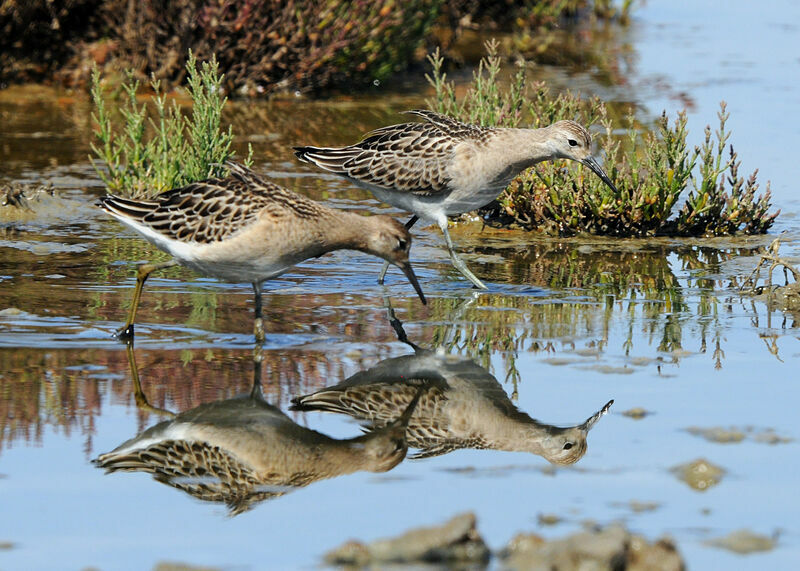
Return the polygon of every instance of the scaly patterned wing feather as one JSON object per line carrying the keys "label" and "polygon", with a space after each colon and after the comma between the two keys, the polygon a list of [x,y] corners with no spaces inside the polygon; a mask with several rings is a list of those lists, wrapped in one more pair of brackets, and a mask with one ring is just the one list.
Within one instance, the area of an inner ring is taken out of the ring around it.
{"label": "scaly patterned wing feather", "polygon": [[412,431],[410,426],[406,434],[409,447],[417,448],[421,451],[412,455],[410,459],[422,459],[442,455],[456,450],[468,448],[477,449],[487,449],[488,445],[481,435],[476,434],[469,438],[455,438],[449,430],[449,427],[436,422],[436,418],[432,418],[427,422],[422,422],[415,425]]}
{"label": "scaly patterned wing feather", "polygon": [[407,123],[383,127],[371,132],[358,144],[342,148],[296,147],[295,152],[298,158],[315,164],[324,169],[365,184],[420,195],[434,195],[451,191],[451,180],[447,173],[448,166],[453,159],[455,147],[461,142],[468,139],[482,141],[491,130],[458,122],[448,117],[431,111],[417,110],[407,112],[423,117],[427,123]]}
{"label": "scaly patterned wing feather", "polygon": [[201,500],[226,503],[232,515],[236,515],[249,509],[258,502],[283,495],[287,490],[261,490],[263,483],[249,467],[245,466],[221,448],[202,443],[179,440],[167,440],[146,448],[122,454],[109,453],[101,455],[93,462],[110,473],[120,471],[135,471],[151,473],[156,480],[181,490]]}
{"label": "scaly patterned wing feather", "polygon": [[232,175],[224,179],[214,178],[194,183],[164,192],[151,201],[135,201],[112,195],[101,198],[101,206],[107,210],[147,225],[164,235],[182,242],[210,243],[220,241],[242,230],[263,214],[278,218],[291,214],[304,218],[312,218],[323,208],[314,201],[290,191],[260,177],[242,165],[228,163]]}
{"label": "scaly patterned wing feather", "polygon": [[391,383],[357,384],[346,386],[338,385],[308,395],[292,398],[292,410],[313,410],[346,414],[358,420],[366,421],[375,429],[384,427],[397,420],[415,397],[421,386],[427,387],[421,395],[409,424],[415,423],[417,418],[427,416],[438,407],[440,402],[447,400],[442,387],[435,385],[442,382],[438,379],[408,378],[401,382]]}
{"label": "scaly patterned wing feather", "polygon": [[445,442],[434,446],[426,447],[420,452],[409,455],[408,458],[416,460],[434,457],[446,454],[456,450],[464,448],[464,446],[462,446],[448,442]]}

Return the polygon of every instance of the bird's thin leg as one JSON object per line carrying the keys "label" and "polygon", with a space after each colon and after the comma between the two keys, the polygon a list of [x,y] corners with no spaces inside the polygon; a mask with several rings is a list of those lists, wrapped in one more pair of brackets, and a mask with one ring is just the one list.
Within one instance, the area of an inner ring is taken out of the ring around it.
{"label": "bird's thin leg", "polygon": [[251,398],[258,400],[263,400],[262,385],[261,386],[263,352],[263,345],[265,338],[262,314],[262,302],[261,283],[253,283],[255,295],[256,315],[254,329],[256,340],[253,356],[254,367],[253,376],[253,386],[251,390]]}
{"label": "bird's thin leg", "polygon": [[[386,261],[385,260],[379,276],[378,284],[383,285],[385,276],[389,266],[389,262]],[[410,230],[419,219],[417,215],[412,215],[412,216],[405,225],[406,230]]]}
{"label": "bird's thin leg", "polygon": [[478,289],[488,289],[467,267],[465,263],[456,253],[447,228],[447,218],[442,218],[444,219],[439,221],[439,225],[443,233],[453,265]]}
{"label": "bird's thin leg", "polygon": [[384,306],[387,310],[389,321],[397,336],[399,341],[410,346],[416,353],[420,350],[419,346],[408,340],[403,324],[396,316],[394,310],[388,297],[384,296],[383,300],[384,302]]}
{"label": "bird's thin leg", "polygon": [[262,285],[259,281],[253,283],[255,306],[255,314],[254,331],[257,348],[257,352],[260,352],[260,346],[265,342],[265,335],[262,314]]}
{"label": "bird's thin leg", "polygon": [[138,368],[136,364],[134,353],[133,343],[128,343],[126,349],[132,378],[134,386],[134,396],[137,407],[145,411],[165,416],[174,417],[176,414],[168,410],[156,407],[150,405],[143,391],[140,380]]}
{"label": "bird's thin leg", "polygon": [[119,339],[127,343],[131,342],[134,336],[134,322],[140,300],[143,287],[150,274],[154,271],[173,266],[178,263],[174,260],[156,264],[144,264],[138,267],[137,272],[137,281],[131,306],[127,320],[124,326],[115,332],[115,336]]}
{"label": "bird's thin leg", "polygon": [[254,349],[254,360],[253,383],[250,395],[254,400],[264,400],[262,389],[261,376],[262,378],[262,371],[263,349],[262,344],[257,343]]}

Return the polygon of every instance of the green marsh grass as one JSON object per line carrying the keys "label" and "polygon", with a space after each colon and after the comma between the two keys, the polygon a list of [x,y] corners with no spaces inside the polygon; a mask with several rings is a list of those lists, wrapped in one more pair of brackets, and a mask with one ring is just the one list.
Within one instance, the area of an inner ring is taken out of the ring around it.
{"label": "green marsh grass", "polygon": [[[154,114],[150,113],[146,104],[139,104],[137,96],[139,85],[131,73],[121,87],[119,111],[122,125],[114,125],[102,91],[99,70],[93,70],[91,93],[95,110],[92,116],[95,126],[96,142],[91,144],[95,157],[93,165],[109,191],[136,198],[150,198],[166,190],[211,177],[227,175],[224,162],[231,157],[232,127],[223,130],[221,122],[222,111],[227,100],[222,94],[223,77],[218,72],[218,65],[214,58],[199,65],[191,52],[186,65],[188,90],[192,102],[191,112],[185,115],[174,98],[169,104],[158,80],[152,80]],[[244,162],[249,165],[253,151]]]}

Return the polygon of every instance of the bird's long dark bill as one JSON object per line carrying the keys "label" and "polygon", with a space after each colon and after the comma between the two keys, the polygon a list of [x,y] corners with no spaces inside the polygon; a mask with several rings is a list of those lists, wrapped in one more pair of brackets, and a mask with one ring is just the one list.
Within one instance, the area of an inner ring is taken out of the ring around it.
{"label": "bird's long dark bill", "polygon": [[603,416],[607,413],[611,406],[614,402],[613,398],[607,403],[596,413],[586,420],[580,427],[588,432],[599,420]]}
{"label": "bird's long dark bill", "polygon": [[406,276],[414,288],[423,304],[427,304],[426,299],[419,283],[416,276],[410,263],[408,262],[404,264],[399,266]]}
{"label": "bird's long dark bill", "polygon": [[616,193],[618,193],[617,189],[605,172],[594,157],[589,156],[581,161],[584,165],[590,168],[594,173],[598,175],[601,180],[607,185]]}
{"label": "bird's long dark bill", "polygon": [[407,406],[402,415],[393,424],[407,428],[408,424],[419,401],[424,392],[426,392],[429,388],[428,384],[423,383],[417,390],[414,396]]}

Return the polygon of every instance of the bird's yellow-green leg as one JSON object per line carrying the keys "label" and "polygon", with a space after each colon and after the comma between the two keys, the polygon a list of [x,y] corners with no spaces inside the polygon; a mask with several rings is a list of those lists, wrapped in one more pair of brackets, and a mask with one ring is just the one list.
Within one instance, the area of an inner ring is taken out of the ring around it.
{"label": "bird's yellow-green leg", "polygon": [[263,356],[263,344],[265,340],[262,313],[262,304],[261,283],[253,283],[253,287],[255,294],[255,318],[254,331],[256,339],[253,356],[254,365],[253,378],[253,386],[251,392],[251,398],[258,399],[264,400],[261,386],[261,376]]}
{"label": "bird's yellow-green leg", "polygon": [[254,357],[253,384],[251,390],[251,398],[258,400],[264,400],[261,381],[262,375],[263,347],[261,343],[256,343],[254,350]]}
{"label": "bird's yellow-green leg", "polygon": [[135,359],[134,352],[133,343],[128,343],[126,349],[132,378],[134,385],[134,395],[137,407],[145,411],[165,416],[174,417],[176,413],[150,405],[142,388]]}
{"label": "bird's yellow-green leg", "polygon": [[467,267],[464,261],[456,254],[453,243],[449,234],[447,224],[447,219],[445,218],[439,222],[440,229],[442,230],[445,240],[451,259],[451,261],[455,268],[471,282],[475,288],[484,290],[488,289],[481,280],[476,277]]}
{"label": "bird's yellow-green leg", "polygon": [[116,337],[123,341],[128,342],[132,341],[134,334],[134,321],[140,300],[143,287],[147,279],[152,272],[158,270],[173,266],[178,263],[171,259],[170,261],[156,264],[142,264],[137,270],[137,281],[132,302],[127,321],[124,326],[115,333]]}

